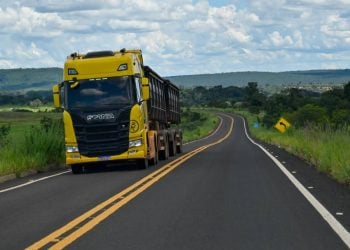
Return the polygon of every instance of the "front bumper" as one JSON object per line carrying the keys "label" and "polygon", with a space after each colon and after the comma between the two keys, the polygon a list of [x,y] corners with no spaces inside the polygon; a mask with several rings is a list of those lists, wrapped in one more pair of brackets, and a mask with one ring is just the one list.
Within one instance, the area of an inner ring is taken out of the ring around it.
{"label": "front bumper", "polygon": [[143,159],[147,157],[147,151],[145,151],[143,146],[138,146],[140,147],[133,147],[128,149],[128,151],[118,155],[105,156],[103,155],[96,157],[89,157],[82,155],[79,153],[66,153],[66,164],[70,165],[74,164],[91,163],[110,161],[126,160]]}

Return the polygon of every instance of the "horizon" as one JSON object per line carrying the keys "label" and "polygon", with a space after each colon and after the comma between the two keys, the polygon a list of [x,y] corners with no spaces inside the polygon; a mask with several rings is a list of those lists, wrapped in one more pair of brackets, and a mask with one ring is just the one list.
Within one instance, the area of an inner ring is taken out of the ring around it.
{"label": "horizon", "polygon": [[[172,77],[191,76],[204,75],[221,74],[240,73],[284,73],[303,72],[323,71],[346,71],[350,70],[350,68],[345,68],[341,69],[315,69],[301,70],[281,71],[239,71],[223,72],[205,73],[193,74],[173,75],[165,76],[161,76],[166,78],[168,77]],[[31,70],[50,69],[58,69],[63,70],[63,68],[57,67],[40,67],[36,68],[32,67],[33,68],[0,68],[0,72],[2,70]]]}

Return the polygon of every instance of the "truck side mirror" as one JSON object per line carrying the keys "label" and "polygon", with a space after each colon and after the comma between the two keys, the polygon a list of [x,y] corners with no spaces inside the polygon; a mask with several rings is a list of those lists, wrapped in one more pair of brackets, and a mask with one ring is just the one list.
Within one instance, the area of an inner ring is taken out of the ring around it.
{"label": "truck side mirror", "polygon": [[53,99],[54,107],[57,108],[61,108],[60,92],[60,84],[55,84],[53,87]]}
{"label": "truck side mirror", "polygon": [[141,80],[142,86],[143,100],[147,101],[148,99],[149,101],[150,95],[149,80],[148,78],[144,77],[142,77]]}

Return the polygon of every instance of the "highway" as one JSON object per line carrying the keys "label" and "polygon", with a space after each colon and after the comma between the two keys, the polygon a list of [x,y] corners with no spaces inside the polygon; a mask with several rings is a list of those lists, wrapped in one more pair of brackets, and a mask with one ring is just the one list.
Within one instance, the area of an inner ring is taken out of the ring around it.
{"label": "highway", "polygon": [[[348,249],[350,245],[350,188],[338,185],[308,167],[306,163],[297,159],[276,147],[265,145],[263,149],[251,142],[246,135],[244,123],[240,117],[220,114],[222,122],[217,130],[210,137],[185,145],[183,154],[145,170],[138,170],[132,165],[122,165],[88,169],[86,174],[77,175],[67,172],[37,182],[33,181],[49,174],[42,174],[0,184],[0,249],[148,249]],[[31,181],[30,185],[14,187]],[[268,154],[274,155],[273,159]]]}

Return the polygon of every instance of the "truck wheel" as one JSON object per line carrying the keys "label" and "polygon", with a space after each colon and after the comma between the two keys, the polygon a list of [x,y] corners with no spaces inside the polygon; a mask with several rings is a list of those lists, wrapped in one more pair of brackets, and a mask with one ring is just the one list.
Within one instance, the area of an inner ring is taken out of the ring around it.
{"label": "truck wheel", "polygon": [[137,164],[138,169],[147,169],[149,165],[148,160],[149,159],[139,159],[136,164]]}
{"label": "truck wheel", "polygon": [[162,160],[167,160],[169,157],[169,144],[167,140],[164,145],[165,147],[165,149],[160,151],[159,152],[159,159]]}
{"label": "truck wheel", "polygon": [[171,141],[173,142],[169,142],[169,156],[175,156],[176,154],[176,148],[175,141]]}
{"label": "truck wheel", "polygon": [[183,152],[183,145],[181,140],[180,145],[177,145],[176,148],[176,152],[179,154]]}
{"label": "truck wheel", "polygon": [[73,174],[81,174],[83,172],[83,168],[82,165],[71,165],[71,169]]}

